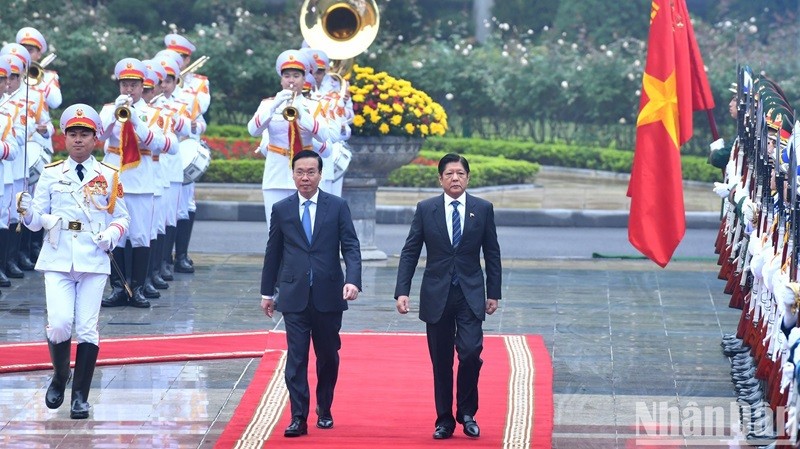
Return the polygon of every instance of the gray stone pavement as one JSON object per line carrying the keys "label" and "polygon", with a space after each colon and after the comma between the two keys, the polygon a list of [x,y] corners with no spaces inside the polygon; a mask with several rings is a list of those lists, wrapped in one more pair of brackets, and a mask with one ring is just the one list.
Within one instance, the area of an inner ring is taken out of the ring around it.
{"label": "gray stone pavement", "polygon": [[[504,258],[502,308],[484,323],[487,334],[542,334],[552,357],[554,372],[554,448],[629,448],[643,442],[643,425],[668,424],[671,418],[692,411],[720,410],[725,429],[736,419],[732,407],[735,398],[729,374],[730,363],[718,346],[722,334],[734,330],[740,313],[729,308],[712,251],[714,231],[707,229],[690,229],[673,262],[665,270],[648,261],[624,258],[636,253],[627,243],[624,229],[500,227],[499,231]],[[44,394],[52,373],[45,371],[0,375],[0,448],[213,448],[259,364],[257,359],[230,360],[130,365],[97,368],[90,400],[94,407],[89,421],[70,421],[67,406],[53,412],[44,406]],[[198,220],[190,251],[198,271],[192,275],[179,274],[150,309],[102,309],[100,316],[100,337],[202,332],[284,329],[279,316],[268,320],[258,309],[260,272],[266,232],[260,224]],[[389,260],[364,263],[364,292],[344,316],[343,331],[425,331],[414,313],[403,316],[395,312],[392,297],[399,248],[408,229],[403,225],[377,225],[376,239],[389,255]],[[0,295],[0,342],[44,341],[45,316],[43,280],[39,273],[28,273]],[[700,422],[702,436],[714,435],[719,447],[738,447],[729,430],[721,436],[715,422]],[[698,442],[678,435],[687,430],[679,427],[658,436],[671,447],[687,447]],[[435,413],[432,408],[419,411],[431,415],[431,428],[418,431],[431,433]],[[622,258],[591,258],[597,251]],[[418,290],[422,269],[418,269],[413,288]]]}

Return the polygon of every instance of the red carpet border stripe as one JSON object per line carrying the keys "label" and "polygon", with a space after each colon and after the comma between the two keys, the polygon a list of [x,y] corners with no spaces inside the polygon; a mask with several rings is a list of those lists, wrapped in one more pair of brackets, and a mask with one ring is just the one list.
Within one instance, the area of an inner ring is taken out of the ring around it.
{"label": "red carpet border stripe", "polygon": [[270,381],[255,411],[253,418],[234,447],[240,449],[261,448],[265,440],[267,440],[274,430],[288,402],[289,394],[284,381],[284,377],[287,353],[282,350],[282,354],[274,370]]}
{"label": "red carpet border stripe", "polygon": [[505,336],[504,339],[509,358],[511,373],[509,377],[508,394],[508,408],[503,439],[503,449],[513,449],[530,448],[531,440],[531,432],[534,426],[534,384],[535,372],[532,355],[525,336]]}

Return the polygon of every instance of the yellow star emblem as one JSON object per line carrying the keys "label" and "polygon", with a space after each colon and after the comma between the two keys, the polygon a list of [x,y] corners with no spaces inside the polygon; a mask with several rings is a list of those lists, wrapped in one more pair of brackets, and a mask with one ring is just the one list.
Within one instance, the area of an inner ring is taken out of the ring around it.
{"label": "yellow star emblem", "polygon": [[642,109],[639,114],[637,121],[637,126],[640,126],[659,121],[661,121],[672,139],[676,147],[679,147],[678,138],[678,110],[676,84],[676,75],[674,70],[664,82],[644,72],[643,81],[644,90],[649,100]]}

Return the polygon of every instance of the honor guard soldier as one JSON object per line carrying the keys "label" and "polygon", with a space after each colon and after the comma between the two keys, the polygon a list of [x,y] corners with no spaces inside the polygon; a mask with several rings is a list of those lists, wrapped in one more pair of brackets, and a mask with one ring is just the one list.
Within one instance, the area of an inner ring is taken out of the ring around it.
{"label": "honor guard soldier", "polygon": [[[6,110],[0,109],[0,177],[4,176],[4,166],[11,163],[21,152],[14,128],[14,118],[11,113]],[[6,248],[8,244],[8,228],[11,199],[7,196],[12,194],[13,188],[13,178],[11,183],[7,185],[8,189],[0,189],[0,236],[0,270],[0,287],[10,287],[10,282],[5,273]],[[12,70],[9,60],[11,56],[0,57],[0,98],[5,98],[5,87]]]}
{"label": "honor guard soldier", "polygon": [[286,50],[277,57],[276,64],[276,71],[280,77],[282,90],[273,97],[263,100],[248,124],[248,130],[253,137],[262,136],[262,141],[258,150],[266,157],[262,185],[267,225],[269,229],[272,205],[291,194],[296,189],[292,176],[291,161],[294,155],[305,149],[313,149],[312,139],[322,143],[330,139],[330,131],[326,120],[319,120],[314,117],[316,102],[305,98],[301,93],[307,67],[305,62],[306,58],[300,50]]}
{"label": "honor guard soldier", "polygon": [[[26,48],[30,55],[32,64],[39,64],[41,77],[36,84],[30,87],[41,93],[44,99],[44,106],[48,111],[61,107],[62,97],[58,75],[56,71],[50,69],[50,62],[56,58],[54,53],[44,57],[48,50],[48,45],[44,37],[37,29],[30,27],[23,27],[16,33],[16,42]],[[41,248],[42,232],[31,234],[27,228],[23,228],[21,237],[20,266],[30,266],[29,260],[35,261]],[[33,135],[33,142],[42,147],[43,155],[43,161],[51,162],[53,152],[52,135],[46,137],[38,133]],[[37,128],[42,129],[46,124],[38,124]]]}
{"label": "honor guard soldier", "polygon": [[[28,82],[23,82],[31,62],[29,52],[20,44],[12,43],[1,47],[0,54],[11,56],[8,60],[12,67],[12,72],[8,80],[10,92],[6,98],[3,107],[5,111],[11,113],[14,118],[16,132],[19,146],[23,151],[12,163],[4,165],[4,178],[6,185],[12,183],[12,197],[5,200],[8,202],[30,185],[26,182],[31,170],[42,156],[42,146],[34,143],[35,138],[49,139],[54,130],[41,93],[31,88]],[[23,270],[31,270],[35,267],[26,254],[20,255],[21,232],[8,232],[5,267],[7,276],[13,278],[24,278]],[[19,221],[17,214],[9,213],[9,228],[16,228]]]}
{"label": "honor guard soldier", "polygon": [[109,251],[119,242],[129,226],[129,217],[117,168],[103,162],[98,162],[91,154],[97,140],[97,133],[103,129],[97,112],[89,105],[75,104],[65,109],[60,120],[60,126],[65,135],[69,158],[48,165],[43,171],[33,198],[26,192],[21,193],[17,206],[26,226],[32,230],[44,229],[46,233],[41,255],[35,267],[44,274],[47,312],[46,336],[54,374],[45,396],[46,407],[56,409],[62,404],[67,383],[70,377],[70,354],[73,329],[78,341],[72,385],[70,417],[74,419],[88,418],[90,408],[88,397],[99,349],[98,320],[100,305],[107,277],[110,271]]}
{"label": "honor guard soldier", "polygon": [[156,115],[157,111],[146,104],[142,97],[146,67],[140,60],[133,58],[124,58],[115,65],[115,77],[118,81],[120,94],[114,103],[105,105],[99,114],[105,127],[100,137],[105,143],[105,161],[120,168],[120,179],[126,187],[126,203],[131,216],[130,227],[119,247],[115,248],[113,254],[123,276],[125,272],[125,249],[130,248],[132,265],[131,270],[132,297],[124,290],[124,280],[115,270],[111,274],[112,293],[101,302],[103,307],[113,307],[129,305],[146,309],[150,304],[143,292],[150,254],[151,226],[154,209],[154,197],[159,182],[153,157],[163,152],[170,152],[175,143],[166,137],[161,128],[162,121]]}

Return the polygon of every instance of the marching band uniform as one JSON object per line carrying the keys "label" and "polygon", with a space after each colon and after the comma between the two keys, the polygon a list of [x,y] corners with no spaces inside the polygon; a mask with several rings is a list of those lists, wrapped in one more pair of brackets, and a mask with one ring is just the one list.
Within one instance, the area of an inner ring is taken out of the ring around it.
{"label": "marching band uniform", "polygon": [[[159,182],[154,161],[152,156],[169,151],[174,142],[166,137],[161,128],[163,120],[157,117],[157,111],[140,98],[147,67],[139,60],[132,58],[124,58],[115,65],[115,76],[120,84],[120,95],[114,103],[105,105],[99,114],[106,128],[99,138],[105,141],[105,162],[120,166],[120,178],[126,187],[127,198],[126,203],[131,215],[131,223],[124,239],[130,244],[132,255],[132,282],[133,296],[129,297],[123,287],[123,280],[113,271],[111,275],[112,292],[101,304],[105,307],[131,305],[135,307],[146,308],[151,305],[142,292],[148,268],[155,193]],[[126,106],[131,113],[125,129],[132,128],[132,136],[137,142],[138,154],[127,155],[123,161],[120,137],[124,126],[115,118],[115,110]],[[125,266],[124,241],[114,251],[114,259],[121,268]]]}
{"label": "marching band uniform", "polygon": [[[184,273],[194,273],[193,261],[188,257],[188,250],[196,209],[195,194],[194,190],[195,186],[193,182],[182,185],[182,192],[178,212],[175,236],[175,248],[174,271]],[[180,98],[189,105],[188,114],[193,129],[189,138],[199,141],[206,125],[203,116],[210,104],[210,82],[205,76],[191,72],[179,76],[182,81],[179,94],[174,95]],[[166,50],[178,53],[182,58],[180,63],[182,70],[190,64],[191,56],[196,50],[195,45],[186,38],[178,34],[168,34],[164,39]]]}
{"label": "marching band uniform", "polygon": [[[267,227],[269,228],[272,205],[276,202],[293,193],[296,189],[292,176],[291,163],[292,156],[301,149],[312,149],[312,139],[322,143],[330,138],[330,130],[326,119],[314,116],[319,103],[296,94],[291,105],[298,110],[297,125],[297,132],[293,131],[288,121],[283,117],[282,113],[292,99],[293,95],[290,84],[296,92],[300,90],[307,68],[304,54],[298,50],[287,50],[279,55],[276,62],[276,71],[281,78],[284,89],[274,97],[263,100],[248,124],[248,130],[253,137],[262,136],[262,141],[258,149],[265,157],[265,166],[262,182],[262,188],[265,207]],[[299,78],[293,80],[285,77],[286,71],[296,71],[302,74]],[[326,153],[319,153],[325,158]]]}
{"label": "marching band uniform", "polygon": [[[41,155],[32,147],[26,149],[26,142],[32,139],[35,134],[48,138],[54,131],[50,121],[49,112],[43,107],[44,103],[41,93],[28,87],[21,81],[30,63],[30,55],[22,45],[12,43],[4,46],[0,51],[0,55],[8,55],[12,70],[8,85],[15,90],[7,95],[4,110],[12,115],[15,124],[14,128],[20,149],[29,153],[26,158],[23,152],[12,163],[4,164],[5,193],[10,195],[5,200],[9,207],[8,226],[13,229],[18,222],[18,215],[12,211],[10,204],[13,198],[26,187],[26,180],[29,175],[29,168],[25,164],[33,165]],[[28,270],[34,268],[27,256],[22,267],[18,264],[21,233],[6,231],[2,231],[7,235],[3,238],[5,251],[5,268],[7,276],[13,278],[23,278],[24,274],[21,268]],[[47,123],[42,134],[37,132],[36,123]],[[7,189],[10,182],[11,190]]]}
{"label": "marching band uniform", "polygon": [[[4,107],[0,112],[0,177],[5,178],[4,166],[9,164],[20,154],[20,147],[16,136],[14,115]],[[10,282],[5,273],[6,250],[8,243],[8,227],[10,211],[11,195],[13,188],[13,178],[6,188],[0,190],[0,228],[0,286],[5,287],[10,286]],[[13,56],[0,57],[0,84],[5,85],[6,80],[12,74],[12,67],[9,61]],[[4,102],[6,96],[5,92],[0,97]]]}
{"label": "marching band uniform", "polygon": [[[58,74],[53,70],[42,68],[42,79],[30,88],[41,93],[44,99],[44,108],[48,111],[59,107],[63,103]],[[29,51],[32,61],[40,64],[43,55],[47,52],[48,46],[44,37],[37,29],[30,27],[23,27],[16,33],[16,42],[24,47]],[[22,228],[21,249],[19,253],[19,264],[22,269],[33,268],[31,260],[35,261],[41,248],[42,238],[42,232],[32,233],[26,228]],[[53,149],[52,134],[46,137],[36,132],[31,139],[41,146],[43,151],[42,160],[48,163],[52,160]],[[31,185],[31,191],[36,186]]]}
{"label": "marching band uniform", "polygon": [[[171,111],[153,103],[147,102],[156,111],[151,121],[151,125],[160,123],[161,129],[169,142],[168,151],[152,157],[153,159],[157,182],[154,203],[153,219],[151,225],[150,253],[147,273],[143,287],[143,295],[148,298],[160,298],[159,289],[168,289],[168,284],[159,275],[160,262],[162,257],[168,208],[166,192],[170,185],[163,162],[164,158],[171,155],[175,157],[178,152],[178,139],[172,129]],[[155,93],[155,88],[167,74],[163,67],[156,61],[143,61],[147,69],[144,85],[144,92]],[[159,73],[164,73],[159,80]],[[143,98],[153,98],[147,97],[143,94]]]}
{"label": "marching band uniform", "polygon": [[78,341],[72,389],[70,417],[74,419],[86,419],[89,413],[88,396],[99,348],[98,319],[101,299],[110,267],[108,250],[118,243],[128,228],[129,217],[117,168],[95,160],[91,153],[98,131],[102,130],[100,118],[94,109],[84,104],[76,104],[67,108],[61,116],[61,126],[66,135],[71,131],[91,131],[87,147],[71,147],[68,139],[69,159],[50,164],[43,171],[33,198],[26,192],[21,195],[18,206],[23,215],[25,225],[32,230],[47,230],[47,236],[35,269],[44,273],[48,321],[46,332],[54,374],[45,398],[47,408],[56,409],[63,403],[65,388],[70,376],[70,349],[73,327]]}

